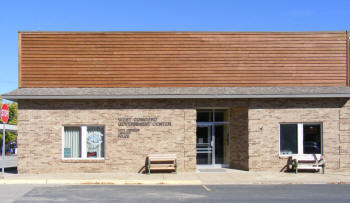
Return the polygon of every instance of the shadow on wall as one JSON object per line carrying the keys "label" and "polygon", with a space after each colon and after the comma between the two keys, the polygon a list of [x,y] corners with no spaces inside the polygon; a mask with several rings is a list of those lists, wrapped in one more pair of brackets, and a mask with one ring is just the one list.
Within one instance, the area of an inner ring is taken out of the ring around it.
{"label": "shadow on wall", "polygon": [[252,109],[283,109],[287,108],[291,109],[296,108],[340,108],[344,106],[348,100],[347,98],[313,98],[305,99],[299,98],[301,99],[253,99],[249,101],[249,108]]}
{"label": "shadow on wall", "polygon": [[121,100],[21,100],[19,103],[19,109],[25,109],[46,110],[50,109],[54,110],[85,109],[161,109],[176,109],[180,108],[184,109],[188,108],[195,109],[205,107],[245,107],[249,106],[250,109],[269,108],[339,108],[344,106],[348,99],[344,98],[318,98],[304,99],[299,99],[147,99],[127,100],[129,99]]}

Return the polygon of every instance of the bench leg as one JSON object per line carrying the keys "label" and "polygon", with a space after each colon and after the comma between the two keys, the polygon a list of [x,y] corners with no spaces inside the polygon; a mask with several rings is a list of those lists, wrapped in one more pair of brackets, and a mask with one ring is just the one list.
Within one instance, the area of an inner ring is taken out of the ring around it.
{"label": "bench leg", "polygon": [[147,166],[148,171],[148,175],[150,175],[150,166],[151,164],[149,158],[148,161],[148,168]]}
{"label": "bench leg", "polygon": [[175,172],[177,175],[177,160],[175,160]]}
{"label": "bench leg", "polygon": [[298,171],[298,161],[296,159],[295,164],[295,172],[297,175]]}
{"label": "bench leg", "polygon": [[325,171],[325,163],[323,163],[322,168],[322,172],[324,175]]}

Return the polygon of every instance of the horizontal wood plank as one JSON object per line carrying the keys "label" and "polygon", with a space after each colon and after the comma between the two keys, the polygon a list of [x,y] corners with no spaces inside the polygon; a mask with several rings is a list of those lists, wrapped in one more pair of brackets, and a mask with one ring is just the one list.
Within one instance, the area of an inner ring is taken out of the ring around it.
{"label": "horizontal wood plank", "polygon": [[232,86],[345,86],[348,79],[347,66],[347,37],[346,32],[183,32],[21,32],[19,56],[20,71],[19,80],[20,87],[166,87],[213,86],[217,87]]}

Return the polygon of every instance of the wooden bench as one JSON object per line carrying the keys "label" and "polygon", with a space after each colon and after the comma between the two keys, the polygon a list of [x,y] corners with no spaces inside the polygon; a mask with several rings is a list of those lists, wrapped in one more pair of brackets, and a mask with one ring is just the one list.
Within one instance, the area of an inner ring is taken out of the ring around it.
{"label": "wooden bench", "polygon": [[152,170],[159,171],[172,171],[176,173],[177,173],[177,163],[176,154],[149,154],[147,158],[148,160],[147,159],[148,167],[147,165],[148,174],[150,174]]}
{"label": "wooden bench", "polygon": [[314,170],[318,171],[322,169],[322,173],[324,174],[325,170],[325,159],[321,156],[323,155],[309,154],[304,154],[302,155],[292,155],[292,165],[295,170],[295,173],[298,173],[298,170]]}

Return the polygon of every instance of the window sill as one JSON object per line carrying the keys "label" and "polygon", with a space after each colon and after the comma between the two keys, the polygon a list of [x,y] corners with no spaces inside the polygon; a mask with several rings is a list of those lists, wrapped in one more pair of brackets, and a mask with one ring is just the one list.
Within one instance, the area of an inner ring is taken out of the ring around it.
{"label": "window sill", "polygon": [[293,154],[283,155],[280,154],[279,157],[282,158],[287,158],[293,156]]}
{"label": "window sill", "polygon": [[279,159],[288,159],[292,157],[292,155],[279,155]]}
{"label": "window sill", "polygon": [[105,159],[103,158],[97,158],[93,159],[62,159],[61,161],[65,163],[104,163],[105,161]]}

